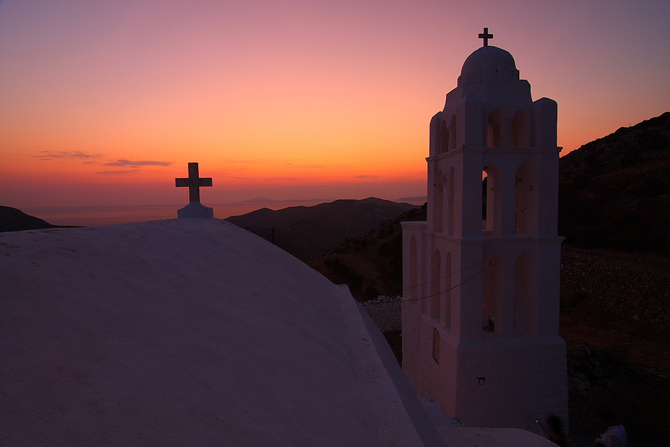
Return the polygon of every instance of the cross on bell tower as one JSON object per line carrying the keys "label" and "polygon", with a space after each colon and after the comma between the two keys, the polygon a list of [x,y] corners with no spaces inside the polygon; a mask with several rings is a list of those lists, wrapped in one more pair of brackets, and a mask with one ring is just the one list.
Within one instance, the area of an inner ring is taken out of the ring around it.
{"label": "cross on bell tower", "polygon": [[485,32],[479,34],[478,37],[482,39],[483,39],[483,46],[488,46],[488,40],[493,38],[493,34],[489,34],[488,29],[486,26],[483,31]]}

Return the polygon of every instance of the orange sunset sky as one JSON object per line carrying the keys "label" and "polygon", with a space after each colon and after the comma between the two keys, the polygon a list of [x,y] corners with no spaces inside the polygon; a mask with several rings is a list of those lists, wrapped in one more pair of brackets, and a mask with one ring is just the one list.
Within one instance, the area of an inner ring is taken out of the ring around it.
{"label": "orange sunset sky", "polygon": [[188,161],[200,162],[200,175],[213,178],[214,187],[202,190],[202,202],[207,205],[237,202],[261,196],[276,200],[292,200],[379,197],[392,200],[409,196],[424,196],[429,119],[444,106],[445,94],[455,87],[464,59],[483,44],[477,36],[485,25],[494,36],[490,44],[512,52],[522,79],[530,81],[534,98],[550,97],[559,103],[559,142],[564,154],[589,141],[670,110],[670,0],[465,1],[325,0],[298,1],[266,0],[5,0],[0,2],[0,204],[17,208],[140,205],[186,205],[188,192],[174,187],[174,177],[186,177]]}

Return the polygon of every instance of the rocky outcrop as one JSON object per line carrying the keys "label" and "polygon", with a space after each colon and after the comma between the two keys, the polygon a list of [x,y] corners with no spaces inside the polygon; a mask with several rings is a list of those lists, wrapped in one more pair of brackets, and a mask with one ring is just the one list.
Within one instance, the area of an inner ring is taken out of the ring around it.
{"label": "rocky outcrop", "polygon": [[621,128],[612,134],[589,143],[560,159],[559,234],[566,237],[566,244],[587,248],[598,248],[646,252],[670,252],[670,111],[629,128]]}
{"label": "rocky outcrop", "polygon": [[613,411],[622,422],[632,437],[641,438],[656,434],[670,440],[670,382],[666,376],[648,368],[633,364],[611,353],[590,348],[587,344],[568,350],[569,404],[570,426],[571,432],[590,432],[600,425],[599,412],[606,410]]}
{"label": "rocky outcrop", "polygon": [[394,220],[383,223],[363,236],[347,239],[334,249],[321,254],[310,261],[309,265],[337,284],[347,284],[353,296],[359,300],[376,299],[379,295],[392,296],[402,295],[402,229],[400,223],[404,221],[420,221],[426,219],[426,204],[402,213]]}

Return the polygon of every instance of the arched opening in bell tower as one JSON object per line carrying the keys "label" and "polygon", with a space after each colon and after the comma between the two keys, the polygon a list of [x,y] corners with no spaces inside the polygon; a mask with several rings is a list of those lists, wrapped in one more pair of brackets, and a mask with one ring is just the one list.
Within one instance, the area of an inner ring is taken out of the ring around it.
{"label": "arched opening in bell tower", "polygon": [[443,208],[444,196],[444,187],[446,182],[443,174],[441,170],[438,170],[436,174],[433,186],[434,190],[433,199],[433,231],[440,233],[443,231],[443,218],[444,212]]}
{"label": "arched opening in bell tower", "polygon": [[442,295],[441,282],[441,256],[439,250],[435,250],[432,257],[431,266],[431,286],[430,290],[431,300],[431,317],[435,320],[440,321],[441,311],[440,307]]}
{"label": "arched opening in bell tower", "polygon": [[410,299],[416,299],[418,295],[417,291],[418,287],[418,262],[417,243],[416,239],[413,235],[410,240],[410,276],[409,293]]}
{"label": "arched opening in bell tower", "polygon": [[454,227],[454,172],[455,172],[453,167],[451,167],[448,174],[447,179],[447,235],[453,235]]}
{"label": "arched opening in bell tower", "polygon": [[483,231],[487,231],[487,218],[489,214],[488,203],[488,192],[489,188],[488,187],[489,179],[486,170],[482,170],[482,227]]}
{"label": "arched opening in bell tower", "polygon": [[497,304],[502,301],[502,263],[499,257],[495,255],[490,255],[484,260],[483,271],[483,294],[482,317],[482,330],[489,332],[494,332],[495,328],[495,319]]}
{"label": "arched opening in bell tower", "polygon": [[445,299],[443,313],[443,324],[446,328],[451,329],[451,299],[452,277],[451,279],[452,271],[452,257],[451,252],[448,252],[445,261],[445,266],[444,273],[445,279],[444,283],[445,287],[444,291]]}
{"label": "arched opening in bell tower", "polygon": [[497,109],[490,112],[488,116],[487,129],[487,147],[492,148],[501,147],[502,112],[500,110]]}
{"label": "arched opening in bell tower", "polygon": [[486,236],[500,235],[500,170],[494,165],[487,165],[482,172],[482,230]]}
{"label": "arched opening in bell tower", "polygon": [[533,316],[536,314],[536,303],[532,292],[533,288],[532,282],[535,277],[535,264],[533,259],[529,254],[525,253],[519,256],[515,262],[514,277],[514,302],[513,325],[513,331],[515,335],[536,335],[536,321]]}
{"label": "arched opening in bell tower", "polygon": [[523,163],[518,169],[515,175],[516,216],[515,229],[515,234],[520,235],[531,235],[536,234],[537,226],[537,189],[534,185],[535,181],[532,167],[527,163]]}
{"label": "arched opening in bell tower", "polygon": [[457,119],[455,115],[451,117],[450,130],[450,149],[456,149],[457,145]]}
{"label": "arched opening in bell tower", "polygon": [[439,153],[444,153],[448,152],[449,148],[450,137],[450,133],[447,127],[447,125],[445,121],[441,121],[440,130],[441,128],[440,148]]}
{"label": "arched opening in bell tower", "polygon": [[511,127],[512,147],[529,147],[529,139],[528,128],[529,130],[527,115],[526,111],[522,110],[516,111],[516,113],[512,121]]}

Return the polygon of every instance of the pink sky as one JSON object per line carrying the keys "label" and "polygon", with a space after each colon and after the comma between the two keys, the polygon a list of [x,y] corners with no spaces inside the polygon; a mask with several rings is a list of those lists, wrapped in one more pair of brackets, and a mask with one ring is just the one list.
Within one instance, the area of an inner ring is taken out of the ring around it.
{"label": "pink sky", "polygon": [[425,158],[428,152],[428,123],[433,114],[443,108],[446,93],[454,88],[464,59],[482,44],[477,35],[485,25],[495,36],[490,43],[512,52],[522,79],[530,81],[534,98],[550,97],[559,103],[559,144],[567,153],[590,141],[670,110],[670,4],[667,0],[617,1],[414,1],[191,1],[145,0],[94,2],[87,0],[3,0],[0,9],[0,205],[18,207],[186,204],[186,191],[174,188],[174,178],[186,176],[188,161],[199,161],[202,176],[214,177],[214,187],[202,191],[202,202],[213,206],[262,196],[274,199],[359,198],[374,196],[389,199],[425,195]]}

